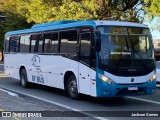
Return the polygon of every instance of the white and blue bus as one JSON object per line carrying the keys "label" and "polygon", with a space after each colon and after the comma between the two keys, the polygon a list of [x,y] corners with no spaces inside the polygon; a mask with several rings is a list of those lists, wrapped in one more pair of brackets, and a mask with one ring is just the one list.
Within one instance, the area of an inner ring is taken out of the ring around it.
{"label": "white and blue bus", "polygon": [[156,89],[156,72],[154,56],[154,50],[150,31],[146,25],[130,22],[108,21],[74,21],[68,20],[66,21],[61,21],[39,24],[33,26],[29,29],[7,32],[5,36],[5,54],[4,58],[5,68],[5,73],[16,79],[20,79],[20,85],[23,87],[27,87],[32,83],[34,83],[57,88],[65,90],[72,99],[77,99],[80,93],[96,97],[107,97],[143,95],[149,95],[155,93]]}

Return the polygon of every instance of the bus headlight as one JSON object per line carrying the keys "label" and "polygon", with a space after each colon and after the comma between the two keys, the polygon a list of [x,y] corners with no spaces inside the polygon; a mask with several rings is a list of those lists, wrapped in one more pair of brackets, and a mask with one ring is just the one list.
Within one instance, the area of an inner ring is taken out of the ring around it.
{"label": "bus headlight", "polygon": [[113,80],[99,73],[98,75],[100,79],[104,81],[105,82],[110,83],[108,84],[113,84],[115,82]]}
{"label": "bus headlight", "polygon": [[148,80],[151,82],[156,79],[156,74],[155,74]]}

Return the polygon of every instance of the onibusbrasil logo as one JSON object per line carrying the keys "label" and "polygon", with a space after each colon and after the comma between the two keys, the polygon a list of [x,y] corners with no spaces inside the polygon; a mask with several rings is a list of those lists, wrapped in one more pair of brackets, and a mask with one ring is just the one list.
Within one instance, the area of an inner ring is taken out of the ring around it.
{"label": "onibusbrasil logo", "polygon": [[36,70],[38,70],[36,71],[40,70],[40,57],[38,55],[34,55],[31,60],[32,62],[32,64],[35,69]]}

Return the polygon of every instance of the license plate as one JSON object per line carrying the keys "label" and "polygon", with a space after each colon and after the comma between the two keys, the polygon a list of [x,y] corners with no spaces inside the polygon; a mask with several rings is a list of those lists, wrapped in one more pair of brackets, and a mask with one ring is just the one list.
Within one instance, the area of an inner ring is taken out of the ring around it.
{"label": "license plate", "polygon": [[138,90],[138,87],[128,87],[128,90],[132,91],[133,90]]}

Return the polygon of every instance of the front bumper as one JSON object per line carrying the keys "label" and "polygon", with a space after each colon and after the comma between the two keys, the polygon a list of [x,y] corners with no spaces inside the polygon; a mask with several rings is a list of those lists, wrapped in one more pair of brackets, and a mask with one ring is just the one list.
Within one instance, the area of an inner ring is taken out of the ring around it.
{"label": "front bumper", "polygon": [[[105,82],[101,81],[102,82],[97,82],[98,86],[97,84],[97,97],[114,97],[129,96],[145,95],[150,95],[156,92],[156,80],[153,80],[155,81],[149,82],[148,81],[144,83],[130,84],[116,84],[118,83],[109,84]],[[128,87],[136,87],[139,89],[137,90],[128,90]]]}

